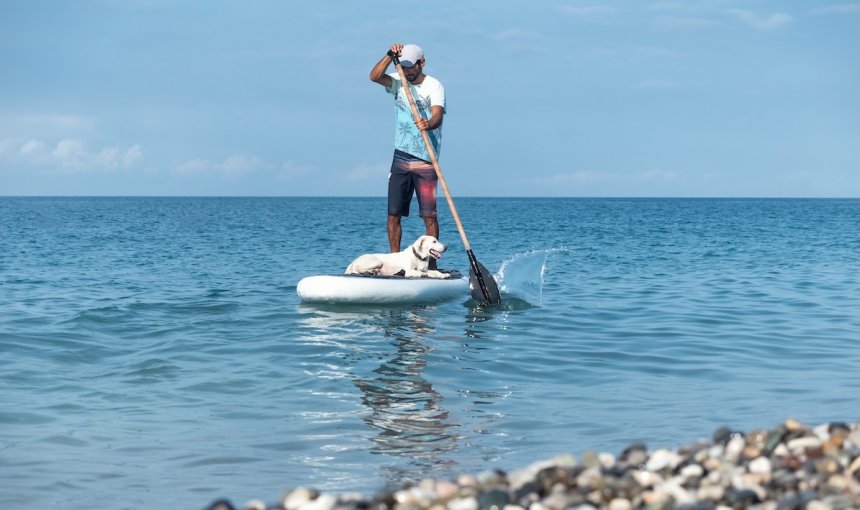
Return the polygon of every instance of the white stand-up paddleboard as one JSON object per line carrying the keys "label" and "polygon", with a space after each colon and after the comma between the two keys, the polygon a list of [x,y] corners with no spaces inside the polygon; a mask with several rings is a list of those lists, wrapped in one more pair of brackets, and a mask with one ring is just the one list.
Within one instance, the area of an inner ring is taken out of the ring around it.
{"label": "white stand-up paddleboard", "polygon": [[297,293],[302,301],[313,303],[348,304],[385,304],[437,302],[458,297],[468,297],[469,281],[455,271],[449,279],[442,279],[419,277],[350,275],[317,275],[304,278],[297,284]]}

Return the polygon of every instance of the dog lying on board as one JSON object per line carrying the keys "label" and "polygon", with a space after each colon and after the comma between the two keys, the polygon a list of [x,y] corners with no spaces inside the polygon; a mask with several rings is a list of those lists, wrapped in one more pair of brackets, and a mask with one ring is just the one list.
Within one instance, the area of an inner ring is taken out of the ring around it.
{"label": "dog lying on board", "polygon": [[402,273],[405,277],[425,277],[445,279],[450,278],[450,274],[429,269],[430,258],[439,259],[448,248],[433,236],[423,235],[418,238],[411,246],[397,253],[364,254],[355,259],[346,269],[345,274],[357,274],[390,276]]}

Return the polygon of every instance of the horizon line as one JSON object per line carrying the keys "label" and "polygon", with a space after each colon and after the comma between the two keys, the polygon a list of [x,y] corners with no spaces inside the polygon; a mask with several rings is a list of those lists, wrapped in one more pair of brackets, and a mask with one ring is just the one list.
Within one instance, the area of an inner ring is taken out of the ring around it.
{"label": "horizon line", "polygon": [[[679,199],[760,200],[779,200],[783,199],[804,200],[860,200],[860,196],[707,196],[685,195],[660,196],[644,195],[639,196],[633,195],[629,196],[615,195],[546,196],[510,195],[484,196],[464,195],[451,198],[476,199]],[[386,195],[182,195],[178,194],[152,195],[109,195],[43,195],[39,194],[29,195],[6,195],[0,194],[0,198],[292,198],[357,199],[386,199]]]}

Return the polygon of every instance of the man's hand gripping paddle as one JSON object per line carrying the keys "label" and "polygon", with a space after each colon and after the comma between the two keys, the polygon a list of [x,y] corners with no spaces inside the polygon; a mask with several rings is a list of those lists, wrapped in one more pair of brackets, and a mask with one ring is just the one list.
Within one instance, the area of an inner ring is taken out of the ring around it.
{"label": "man's hand gripping paddle", "polygon": [[[470,264],[470,292],[474,299],[480,302],[481,306],[498,305],[501,301],[497,283],[491,274],[476,258],[471,248],[455,206],[450,194],[427,131],[420,130],[432,163],[444,193],[467,254]],[[421,118],[409,84],[396,53],[389,50],[388,54],[392,59],[395,65],[412,111],[413,116],[416,121]]]}

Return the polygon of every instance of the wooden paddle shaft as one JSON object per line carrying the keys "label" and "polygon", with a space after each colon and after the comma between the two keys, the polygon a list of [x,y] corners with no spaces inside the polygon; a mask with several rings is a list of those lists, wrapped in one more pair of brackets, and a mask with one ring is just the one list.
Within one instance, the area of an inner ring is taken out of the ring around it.
{"label": "wooden paddle shaft", "polygon": [[[448,189],[444,177],[428,134],[425,130],[420,130],[432,163],[437,176],[447,200],[450,209],[465,248],[467,251],[471,251],[470,245],[455,206]],[[407,79],[398,59],[394,59],[395,65],[401,80],[401,84],[405,92],[414,117],[416,121],[421,118]]]}

